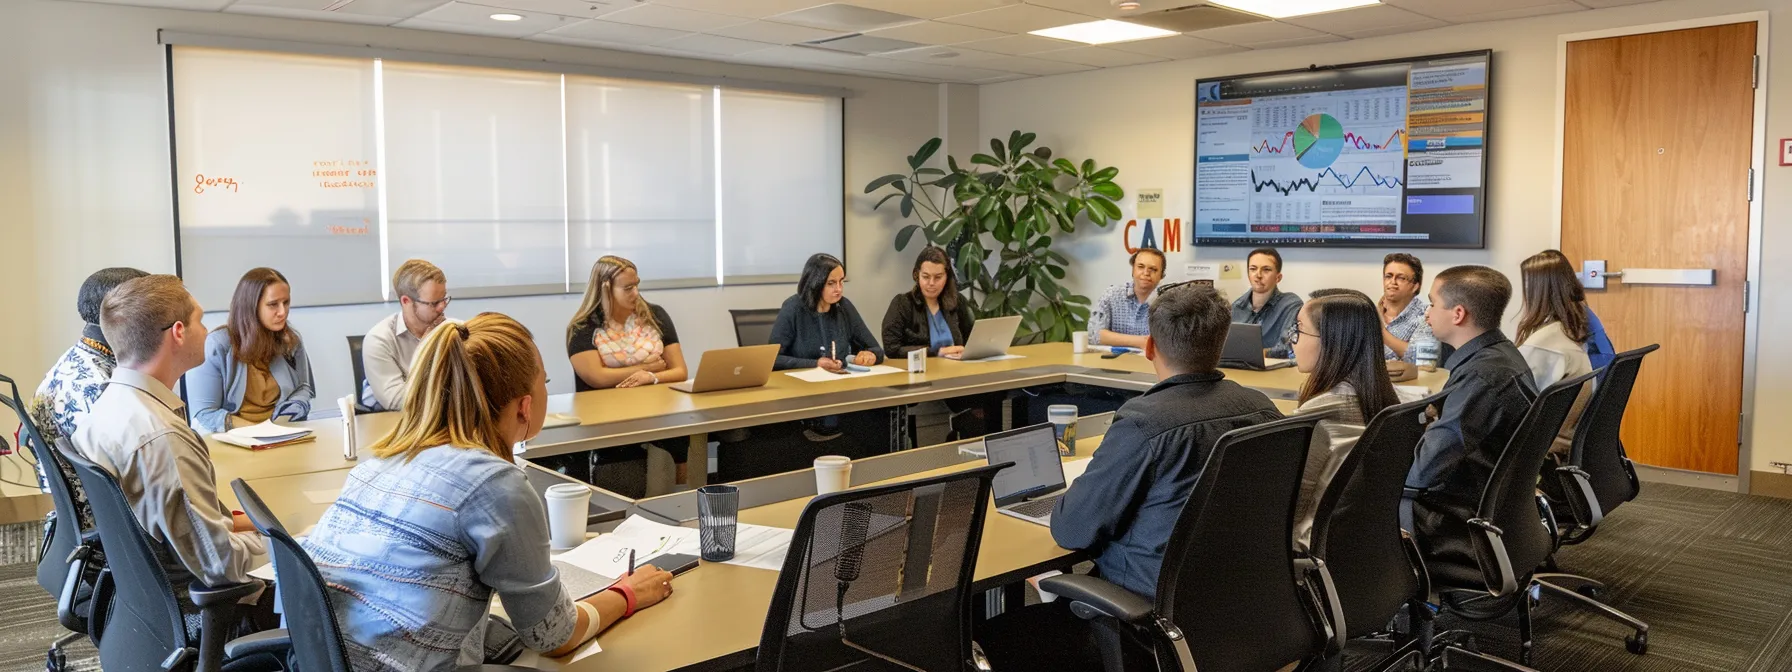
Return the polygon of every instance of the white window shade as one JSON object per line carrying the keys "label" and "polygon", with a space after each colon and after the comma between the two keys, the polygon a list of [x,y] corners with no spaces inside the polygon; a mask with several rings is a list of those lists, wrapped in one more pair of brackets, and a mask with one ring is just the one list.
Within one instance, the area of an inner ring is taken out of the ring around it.
{"label": "white window shade", "polygon": [[390,62],[383,63],[385,163],[387,178],[388,263],[394,268],[408,258],[426,258],[445,270],[452,294],[467,296],[564,292],[566,277],[566,202],[561,75]]}
{"label": "white window shade", "polygon": [[380,275],[374,103],[374,68],[372,60],[185,47],[172,50],[172,96],[180,251],[185,282],[206,309],[225,309],[242,273],[262,265],[280,270],[291,282],[296,305],[366,303],[380,300]]}
{"label": "white window shade", "polygon": [[662,286],[714,285],[717,277],[714,141],[714,87],[573,76],[566,77],[566,128],[571,282],[576,290],[588,279],[592,263],[605,254],[619,255],[637,264],[643,284]]}
{"label": "white window shade", "polygon": [[799,275],[804,261],[816,251],[841,256],[843,248],[842,100],[836,98],[722,89],[720,103],[721,242],[725,283],[783,280]]}

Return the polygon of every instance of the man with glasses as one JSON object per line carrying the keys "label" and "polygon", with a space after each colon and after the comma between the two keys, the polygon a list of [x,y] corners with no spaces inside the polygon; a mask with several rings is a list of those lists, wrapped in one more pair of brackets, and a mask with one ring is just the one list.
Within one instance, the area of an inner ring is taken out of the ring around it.
{"label": "man with glasses", "polygon": [[395,411],[400,409],[407,389],[408,372],[422,340],[434,328],[446,320],[445,310],[450,302],[443,271],[432,263],[417,258],[404,262],[393,274],[392,287],[399,299],[400,311],[379,321],[364,338],[362,352],[365,380],[360,393],[361,405],[377,411]]}
{"label": "man with glasses", "polygon": [[1143,349],[1149,331],[1148,310],[1152,294],[1162,280],[1167,264],[1165,255],[1159,250],[1152,248],[1142,248],[1130,256],[1132,280],[1109,288],[1092,307],[1087,329],[1090,344]]}
{"label": "man with glasses", "polygon": [[1419,259],[1408,253],[1392,253],[1385,256],[1382,278],[1384,293],[1378,305],[1383,325],[1384,359],[1405,361],[1412,364],[1416,359],[1414,349],[1409,347],[1412,342],[1435,339],[1425,317],[1429,303],[1419,296],[1423,278],[1423,267]]}

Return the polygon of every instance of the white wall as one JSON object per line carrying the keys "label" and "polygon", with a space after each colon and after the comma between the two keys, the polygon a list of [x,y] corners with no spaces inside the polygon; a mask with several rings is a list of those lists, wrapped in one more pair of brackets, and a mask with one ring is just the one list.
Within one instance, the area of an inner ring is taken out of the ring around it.
{"label": "white wall", "polygon": [[[118,264],[166,274],[175,268],[163,47],[157,44],[157,29],[226,35],[573,63],[841,87],[857,92],[845,102],[846,257],[852,281],[849,292],[875,331],[890,296],[909,287],[908,260],[892,254],[893,212],[872,212],[862,186],[874,177],[902,167],[902,157],[941,130],[943,88],[928,84],[728,64],[501,39],[365,26],[45,0],[0,1],[0,273],[0,371],[15,377],[28,396],[43,373],[80,333],[73,302],[80,282],[95,269]],[[647,293],[675,318],[691,365],[702,351],[735,344],[727,308],[777,307],[794,287],[780,285],[656,291]],[[306,336],[323,398],[348,394],[352,386],[344,336],[362,333],[394,305],[295,309],[291,321]],[[564,325],[579,301],[577,296],[537,297],[456,301],[449,313],[464,317],[489,309],[512,314],[536,333],[556,393],[572,391],[573,377],[564,354]],[[970,107],[950,106],[959,115],[975,119],[974,97]],[[1,475],[14,480],[16,471],[9,465]],[[5,417],[0,426],[10,434],[12,418]],[[222,315],[206,318],[215,327]]]}
{"label": "white wall", "polygon": [[[1767,138],[1792,137],[1792,3],[1785,0],[1672,0],[1665,2],[1494,23],[1482,23],[1379,38],[1060,75],[985,86],[980,91],[981,134],[1005,137],[1012,128],[1035,132],[1059,154],[1120,167],[1118,180],[1131,194],[1144,187],[1165,189],[1165,216],[1184,218],[1184,250],[1169,256],[1172,278],[1192,259],[1242,261],[1242,248],[1195,249],[1187,244],[1192,226],[1193,84],[1198,78],[1487,48],[1495,50],[1486,250],[1420,250],[1428,275],[1454,264],[1488,264],[1516,277],[1519,262],[1534,252],[1559,245],[1552,210],[1558,35],[1770,9],[1775,25],[1765,80],[1770,89]],[[1781,224],[1792,203],[1792,168],[1767,167],[1760,331],[1769,342],[1792,327],[1792,243]],[[1770,411],[1792,406],[1792,352],[1770,346],[1760,351],[1753,419],[1753,470],[1769,470],[1768,461],[1792,461],[1792,416]],[[1379,296],[1379,261],[1387,249],[1282,249],[1286,262],[1285,288],[1303,293],[1325,287],[1352,287]],[[1120,229],[1086,230],[1059,245],[1079,262],[1070,279],[1070,287],[1089,296],[1127,278]],[[1243,279],[1220,283],[1231,297],[1249,289]],[[1642,345],[1613,334],[1620,348]],[[1129,198],[1123,206],[1129,219],[1133,212]]]}

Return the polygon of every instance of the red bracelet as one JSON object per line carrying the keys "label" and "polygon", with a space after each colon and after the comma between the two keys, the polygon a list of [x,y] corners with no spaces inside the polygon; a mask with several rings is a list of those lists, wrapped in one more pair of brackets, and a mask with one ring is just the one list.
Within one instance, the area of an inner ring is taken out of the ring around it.
{"label": "red bracelet", "polygon": [[636,610],[637,599],[634,589],[627,582],[626,584],[626,576],[624,581],[620,581],[610,586],[607,590],[614,591],[623,596],[625,600],[625,612],[622,617],[627,618],[633,615]]}

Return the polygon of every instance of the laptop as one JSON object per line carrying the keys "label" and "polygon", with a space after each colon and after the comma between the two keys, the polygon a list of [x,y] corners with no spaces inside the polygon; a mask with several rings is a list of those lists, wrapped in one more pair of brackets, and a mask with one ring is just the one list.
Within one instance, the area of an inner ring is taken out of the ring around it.
{"label": "laptop", "polygon": [[1048,422],[989,435],[984,439],[987,464],[1012,462],[1013,466],[1001,470],[994,476],[992,488],[998,512],[1049,527],[1053,508],[1066,489],[1066,480],[1053,429]]}
{"label": "laptop", "polygon": [[1261,326],[1255,324],[1231,323],[1223,350],[1219,367],[1257,371],[1274,370],[1294,366],[1293,360],[1285,359],[1265,359],[1263,352]]}
{"label": "laptop", "polygon": [[770,379],[780,345],[759,345],[753,346],[708,351],[702,355],[696,375],[689,380],[669,385],[671,389],[688,393],[699,393],[762,386]]}
{"label": "laptop", "polygon": [[1020,316],[1008,316],[983,319],[976,322],[971,333],[967,338],[965,349],[959,359],[963,361],[975,361],[989,358],[1005,356],[1013,341],[1021,320]]}

